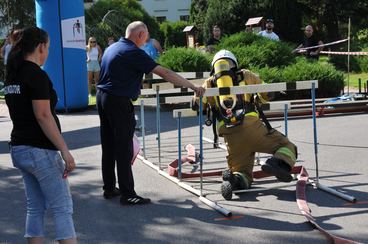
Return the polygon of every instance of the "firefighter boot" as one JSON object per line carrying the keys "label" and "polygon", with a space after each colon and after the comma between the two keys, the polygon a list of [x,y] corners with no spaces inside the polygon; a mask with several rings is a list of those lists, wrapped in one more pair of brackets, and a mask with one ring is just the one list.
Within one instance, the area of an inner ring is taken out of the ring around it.
{"label": "firefighter boot", "polygon": [[227,169],[222,172],[222,176],[223,180],[221,187],[221,193],[225,200],[231,200],[232,198],[232,194],[234,190],[245,189],[249,188],[249,184],[243,180],[242,181],[242,177],[238,174],[234,173],[229,169]]}
{"label": "firefighter boot", "polygon": [[282,160],[273,157],[269,159],[261,166],[262,171],[266,172],[267,174],[274,175],[279,181],[286,182],[291,182],[293,178],[292,177],[290,173],[291,172],[291,168],[287,163]]}

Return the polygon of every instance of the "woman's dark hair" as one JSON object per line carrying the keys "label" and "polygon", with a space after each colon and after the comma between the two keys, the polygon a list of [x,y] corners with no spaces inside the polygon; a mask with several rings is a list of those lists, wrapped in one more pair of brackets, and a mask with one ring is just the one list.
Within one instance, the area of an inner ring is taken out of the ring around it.
{"label": "woman's dark hair", "polygon": [[29,54],[33,53],[37,47],[41,43],[47,43],[49,38],[47,32],[37,27],[28,27],[21,30],[17,33],[17,39],[12,47],[8,57],[6,68],[6,84],[14,80],[23,62],[25,57]]}

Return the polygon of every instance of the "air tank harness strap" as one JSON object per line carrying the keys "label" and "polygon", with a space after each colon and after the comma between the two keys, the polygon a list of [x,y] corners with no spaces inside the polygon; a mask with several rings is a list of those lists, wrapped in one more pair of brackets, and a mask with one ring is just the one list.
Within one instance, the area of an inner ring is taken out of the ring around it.
{"label": "air tank harness strap", "polygon": [[[268,131],[268,134],[272,134],[275,130],[274,127],[273,129],[267,118],[263,112],[263,109],[259,106],[258,102],[254,101],[254,96],[251,97],[253,98],[251,99],[254,105],[255,105],[260,117],[261,117],[261,118],[263,122],[266,126]],[[257,96],[257,95],[255,96],[256,98]]]}

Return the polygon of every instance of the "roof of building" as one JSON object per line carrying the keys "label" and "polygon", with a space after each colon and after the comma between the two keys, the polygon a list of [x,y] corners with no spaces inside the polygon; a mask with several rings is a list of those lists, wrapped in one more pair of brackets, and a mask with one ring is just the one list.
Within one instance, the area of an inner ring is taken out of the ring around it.
{"label": "roof of building", "polygon": [[253,18],[249,18],[245,25],[248,26],[255,25],[259,25],[263,19],[263,17],[257,17]]}

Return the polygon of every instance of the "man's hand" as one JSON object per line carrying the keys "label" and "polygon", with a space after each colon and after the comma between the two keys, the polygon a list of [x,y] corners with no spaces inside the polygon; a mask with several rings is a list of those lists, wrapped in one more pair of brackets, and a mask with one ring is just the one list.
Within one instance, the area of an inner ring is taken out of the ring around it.
{"label": "man's hand", "polygon": [[200,87],[196,86],[191,89],[195,92],[195,93],[197,97],[203,96],[205,92],[206,89],[204,87],[198,86]]}

